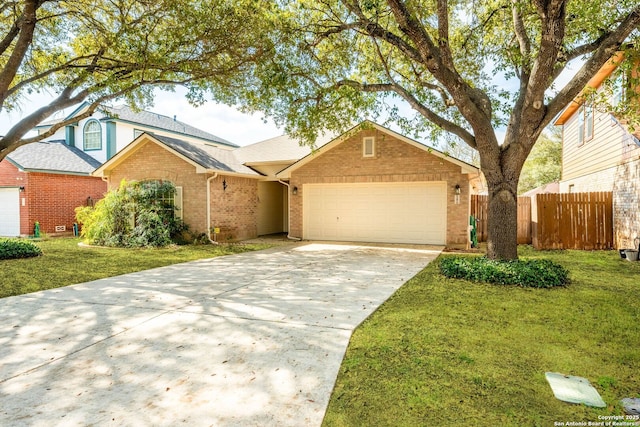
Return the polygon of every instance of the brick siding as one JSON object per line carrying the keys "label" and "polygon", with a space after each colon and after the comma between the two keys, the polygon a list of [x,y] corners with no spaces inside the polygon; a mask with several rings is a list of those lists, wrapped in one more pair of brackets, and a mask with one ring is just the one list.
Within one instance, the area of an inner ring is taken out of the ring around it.
{"label": "brick siding", "polygon": [[[183,220],[189,227],[189,231],[194,234],[206,233],[209,227],[219,227],[222,233],[216,237],[220,241],[238,240],[256,237],[257,209],[257,180],[248,178],[221,175],[211,180],[211,224],[207,224],[206,190],[207,180],[212,174],[197,173],[195,166],[168,151],[154,142],[146,142],[139,145],[136,150],[110,172],[109,181],[109,188],[117,188],[122,180],[165,180],[183,188]],[[227,189],[223,190],[222,181],[226,181]]]}
{"label": "brick siding", "polygon": [[0,166],[0,186],[22,186],[26,189],[20,193],[20,234],[25,235],[32,235],[34,231],[34,225],[36,221],[40,223],[40,231],[54,235],[56,226],[65,226],[67,232],[72,232],[75,221],[75,207],[86,205],[88,197],[96,201],[102,198],[107,189],[107,185],[100,178],[83,176],[35,172],[21,172],[8,161],[1,161]]}
{"label": "brick siding", "polygon": [[[442,181],[447,182],[447,228],[446,241],[448,246],[464,247],[468,246],[468,220],[470,212],[470,195],[469,176],[461,173],[460,167],[448,161],[378,130],[365,130],[356,134],[292,172],[291,181],[291,188],[298,187],[298,194],[291,197],[291,213],[290,236],[302,237],[304,184],[317,183],[352,183]],[[362,154],[362,139],[367,136],[375,136],[375,157],[365,158]],[[455,188],[456,184],[461,186],[460,204],[454,204]]]}
{"label": "brick siding", "polygon": [[614,243],[618,249],[637,247],[637,240],[634,244],[634,239],[640,236],[640,160],[637,160],[623,164],[616,168],[615,180],[613,188],[613,212],[614,234]]}

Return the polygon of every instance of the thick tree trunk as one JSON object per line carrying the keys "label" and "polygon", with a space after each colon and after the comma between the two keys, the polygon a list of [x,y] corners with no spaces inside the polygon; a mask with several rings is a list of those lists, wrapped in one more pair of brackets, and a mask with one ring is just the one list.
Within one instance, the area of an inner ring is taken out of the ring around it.
{"label": "thick tree trunk", "polygon": [[503,180],[499,181],[488,181],[488,219],[487,230],[488,234],[487,253],[487,258],[504,260],[517,259],[517,180]]}

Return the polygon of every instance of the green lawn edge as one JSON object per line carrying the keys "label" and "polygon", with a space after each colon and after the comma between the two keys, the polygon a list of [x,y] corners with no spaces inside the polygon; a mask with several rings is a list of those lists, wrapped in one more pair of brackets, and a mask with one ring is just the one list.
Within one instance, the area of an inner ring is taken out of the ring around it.
{"label": "green lawn edge", "polygon": [[35,243],[43,250],[43,255],[35,258],[0,260],[0,298],[19,295],[86,282],[133,272],[185,262],[269,248],[271,246],[267,244],[176,245],[163,248],[121,248],[79,247],[80,239],[74,238],[54,238]]}
{"label": "green lawn edge", "polygon": [[[438,264],[444,254],[404,285],[354,332],[341,367],[324,420],[323,426],[552,426],[572,422],[594,423],[602,421],[599,416],[623,413],[619,399],[640,395],[640,301],[638,291],[639,264],[621,260],[617,251],[535,251],[529,247],[521,247],[520,252],[523,258],[548,258],[565,266],[570,272],[571,284],[566,287],[543,289],[476,283],[441,276]],[[587,377],[609,406],[599,409],[562,402],[555,398],[545,378],[545,371]]]}

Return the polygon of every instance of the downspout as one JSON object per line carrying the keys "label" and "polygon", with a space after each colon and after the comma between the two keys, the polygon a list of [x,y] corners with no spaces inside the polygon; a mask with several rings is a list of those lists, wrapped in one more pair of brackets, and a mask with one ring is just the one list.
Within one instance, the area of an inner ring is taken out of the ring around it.
{"label": "downspout", "polygon": [[211,239],[211,203],[210,184],[213,179],[217,178],[218,174],[216,171],[213,176],[209,177],[206,182],[207,192],[207,223],[206,234],[208,239],[210,243],[215,244],[219,244],[219,243]]}
{"label": "downspout", "polygon": [[290,187],[289,183],[287,183],[279,179],[278,178],[278,182],[287,187],[288,211],[289,209],[289,211],[287,215],[288,221],[288,225],[287,238],[293,240],[299,241],[303,239],[300,238],[291,236],[289,233],[290,233],[290,228],[291,228],[290,224],[291,220],[291,198]]}

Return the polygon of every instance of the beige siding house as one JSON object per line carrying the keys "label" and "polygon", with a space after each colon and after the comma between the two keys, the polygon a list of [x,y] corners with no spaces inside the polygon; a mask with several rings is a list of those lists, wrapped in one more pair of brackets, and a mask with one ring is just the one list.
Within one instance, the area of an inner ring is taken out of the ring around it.
{"label": "beige siding house", "polygon": [[[640,236],[640,141],[638,135],[634,135],[621,120],[610,113],[596,109],[584,102],[580,96],[563,111],[554,124],[563,126],[562,147],[562,175],[560,186],[560,193],[607,191],[613,192],[614,226],[614,240],[617,248],[628,248],[633,246],[635,237]],[[589,83],[589,87],[599,89],[606,78],[610,78],[622,57],[618,56],[607,63]]]}
{"label": "beige siding house", "polygon": [[316,142],[316,150],[312,150],[285,136],[271,139],[232,150],[197,141],[186,141],[158,135],[142,134],[93,173],[107,181],[110,188],[116,188],[122,179],[133,181],[156,180],[171,181],[178,189],[177,202],[180,214],[193,233],[205,233],[219,241],[247,239],[261,235],[286,232],[290,238],[301,239],[447,245],[453,247],[469,247],[469,233],[470,195],[480,175],[479,169],[374,123],[366,122],[335,138],[328,137]]}

